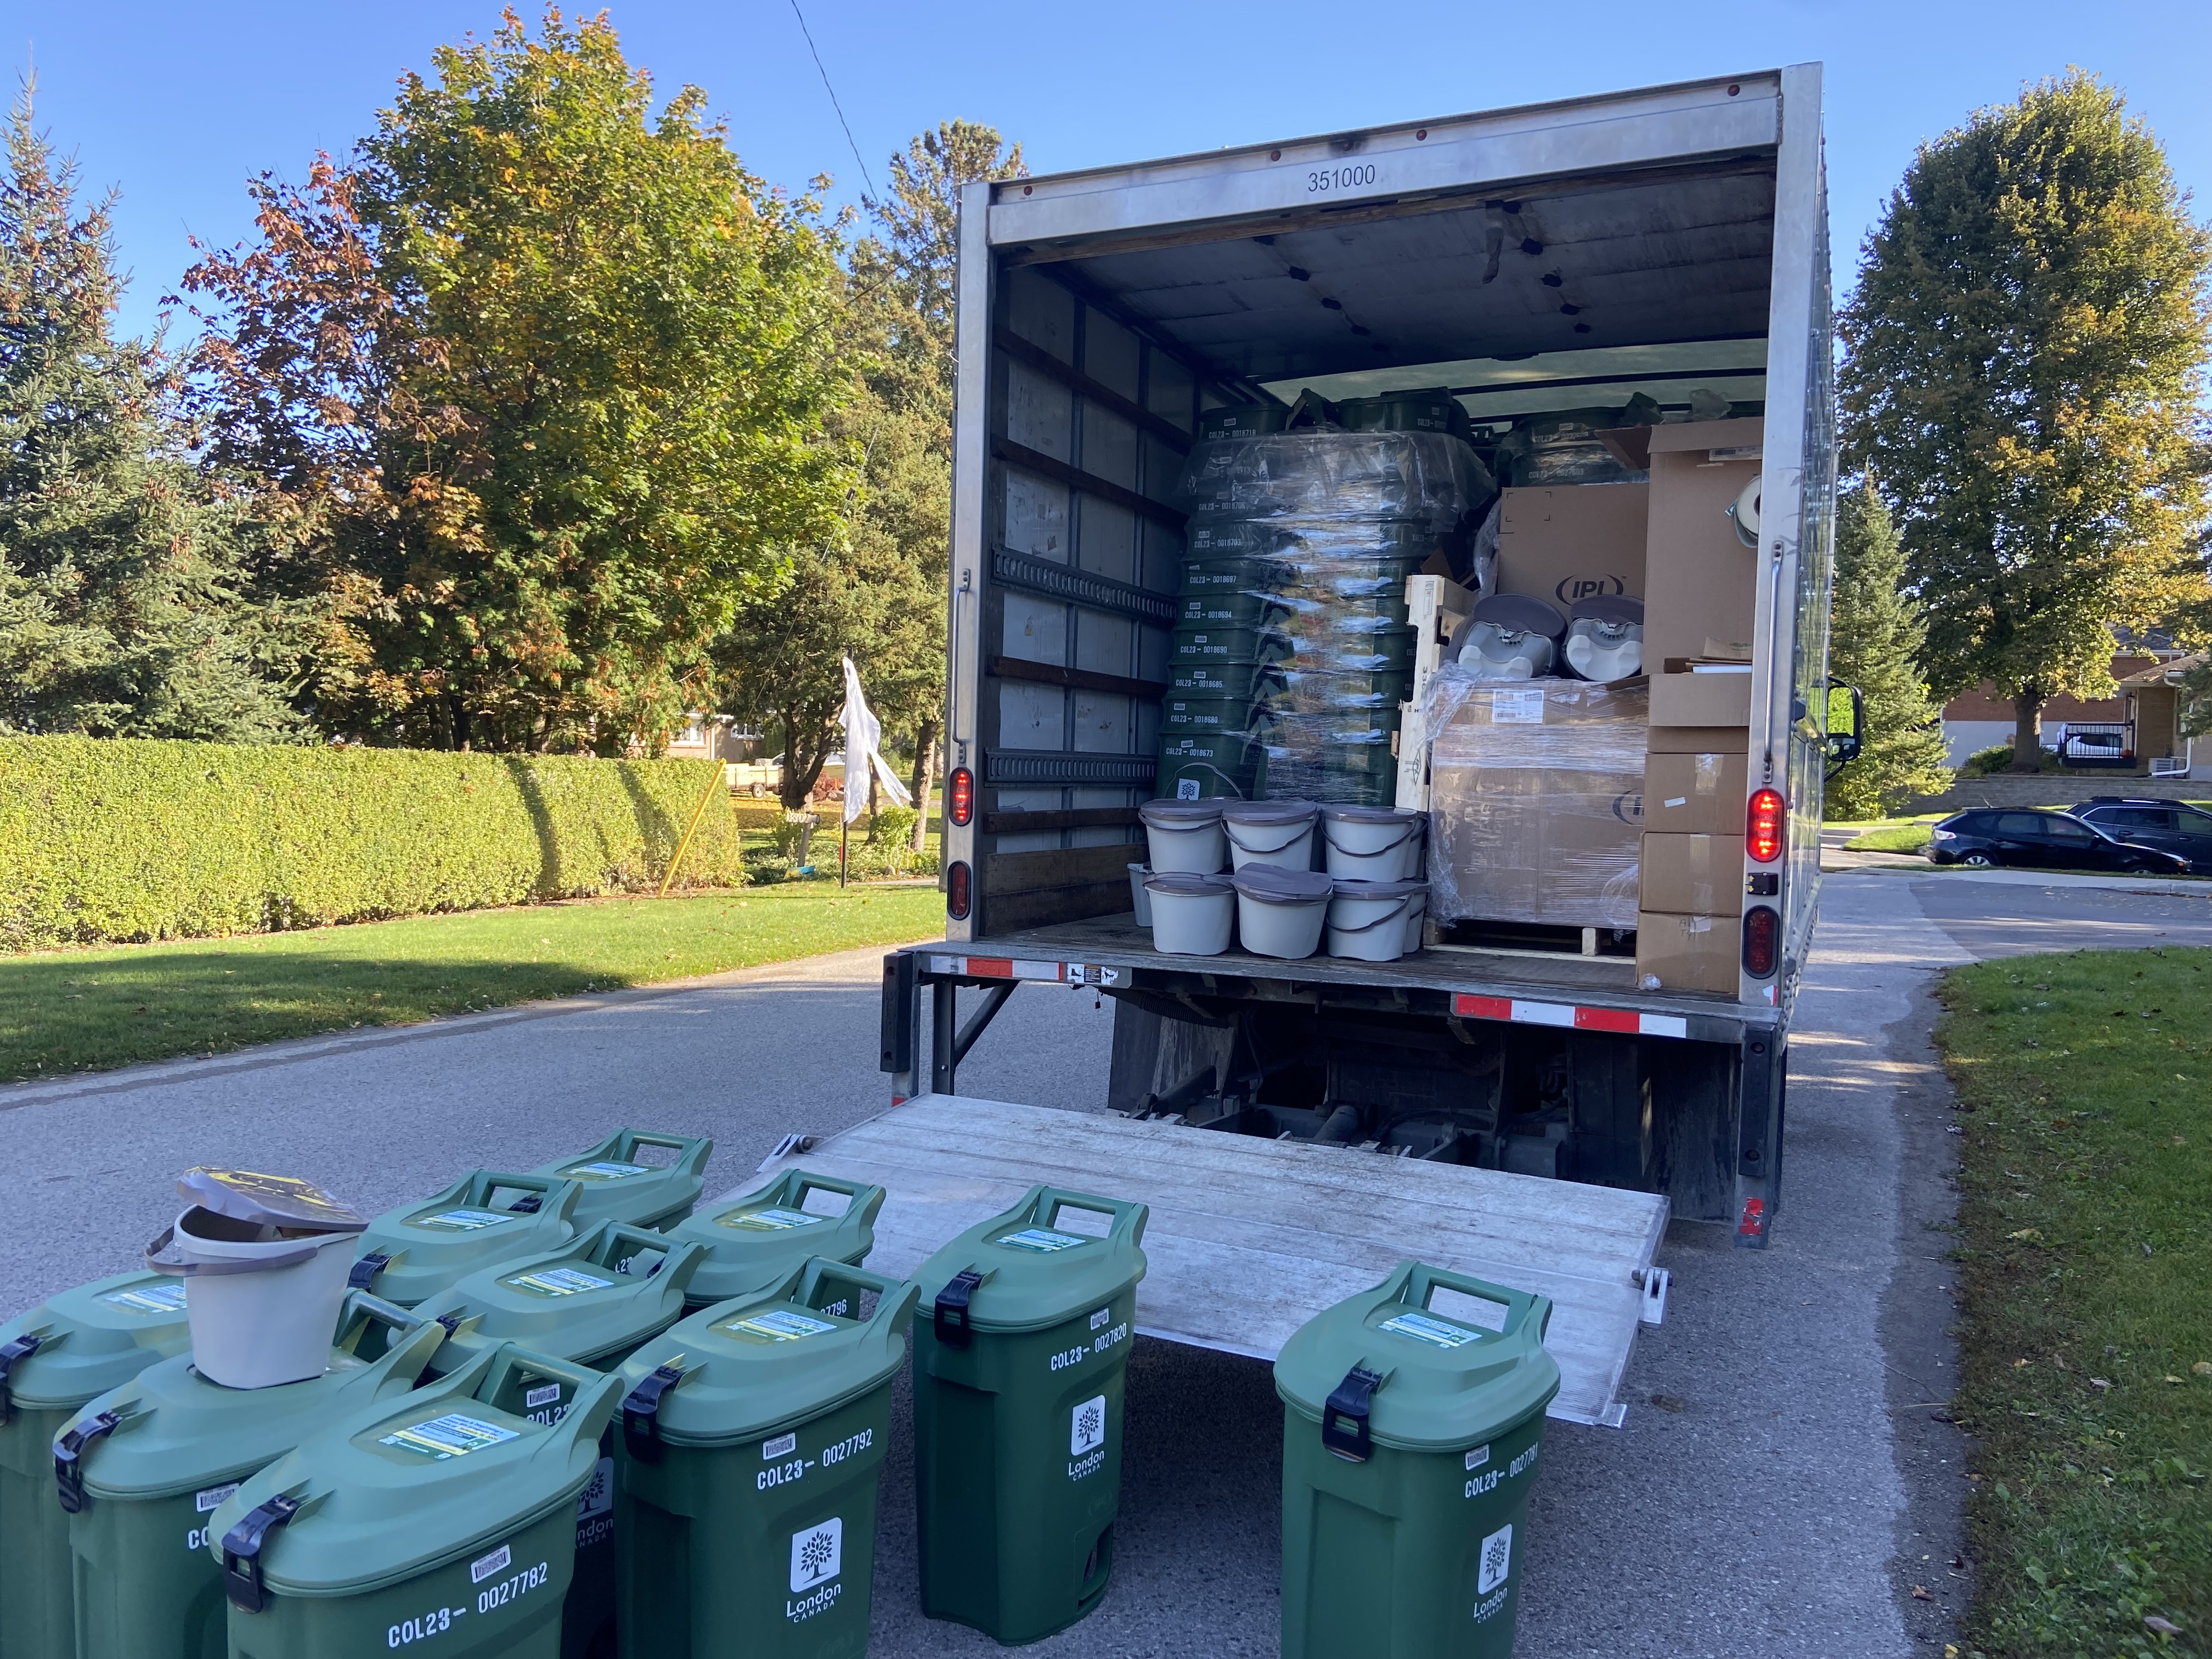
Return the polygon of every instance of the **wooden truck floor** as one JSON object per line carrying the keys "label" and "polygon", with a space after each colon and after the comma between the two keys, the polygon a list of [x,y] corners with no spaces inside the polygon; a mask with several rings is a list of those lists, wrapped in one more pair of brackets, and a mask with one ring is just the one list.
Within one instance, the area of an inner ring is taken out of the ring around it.
{"label": "wooden truck floor", "polygon": [[1324,1308],[1378,1283],[1407,1258],[1550,1297],[1554,1306],[1547,1343],[1563,1376],[1550,1415],[1567,1421],[1619,1426],[1626,1409],[1615,1398],[1639,1322],[1657,1322],[1667,1281],[1651,1261],[1667,1222],[1668,1200],[1658,1195],[1143,1121],[953,1096],[927,1095],[762,1167],[773,1176],[793,1167],[883,1186],[889,1194],[876,1222],[871,1270],[906,1277],[958,1233],[1013,1206],[1036,1183],[1146,1202],[1152,1210],[1144,1243],[1151,1269],[1138,1291],[1138,1330],[1170,1341],[1272,1360],[1291,1334]]}

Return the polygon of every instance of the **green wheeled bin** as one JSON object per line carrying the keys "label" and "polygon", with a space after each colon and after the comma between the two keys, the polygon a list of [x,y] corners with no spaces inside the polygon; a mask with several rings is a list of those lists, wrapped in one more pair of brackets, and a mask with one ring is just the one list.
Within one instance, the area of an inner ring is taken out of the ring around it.
{"label": "green wheeled bin", "polygon": [[[210,1565],[222,1580],[228,1659],[362,1659],[421,1647],[443,1659],[556,1659],[561,1650],[562,1602],[571,1583],[578,1501],[595,1475],[599,1439],[617,1403],[619,1380],[508,1343],[477,1350],[465,1365],[434,1383],[344,1417],[243,1485],[217,1510],[208,1528]],[[526,1407],[532,1392],[558,1383],[574,1403],[550,1424]]]}
{"label": "green wheeled bin", "polygon": [[76,1659],[68,1514],[54,1500],[52,1439],[88,1401],[128,1382],[152,1364],[189,1350],[183,1283],[169,1274],[141,1271],[106,1279],[60,1293],[0,1328],[0,1659]]}
{"label": "green wheeled bin", "polygon": [[[577,1157],[556,1160],[533,1171],[540,1176],[579,1182],[582,1190],[570,1219],[580,1230],[610,1220],[665,1231],[690,1214],[703,1188],[703,1169],[714,1147],[712,1139],[624,1128]],[[673,1152],[672,1160],[664,1163],[644,1161],[640,1151],[649,1148]]]}
{"label": "green wheeled bin", "polygon": [[1407,1261],[1382,1285],[1317,1315],[1286,1342],[1275,1364],[1276,1389],[1285,1404],[1283,1481],[1282,1650],[1285,1659],[1504,1659],[1511,1651],[1526,1543],[1526,1518],[1547,1407],[1560,1386],[1558,1366],[1541,1344],[1552,1308],[1547,1299]]}
{"label": "green wheeled bin", "polygon": [[[641,1227],[610,1222],[597,1225],[560,1249],[508,1261],[471,1275],[452,1290],[417,1306],[417,1316],[448,1324],[453,1334],[431,1360],[431,1370],[446,1374],[471,1362],[478,1349],[513,1341],[532,1353],[608,1372],[621,1364],[641,1344],[672,1326],[684,1313],[688,1284],[707,1255],[705,1247]],[[613,1655],[616,1572],[611,1435],[602,1431],[599,1468],[577,1503],[574,1574],[564,1607],[562,1659]],[[548,1376],[526,1389],[522,1409],[534,1421],[550,1426],[575,1407],[575,1390],[560,1377]]]}
{"label": "green wheeled bin", "polygon": [[624,1659],[743,1654],[749,1659],[862,1659],[869,1636],[879,1477],[891,1432],[890,1391],[904,1358],[917,1287],[838,1262],[815,1259],[763,1292],[700,1310],[642,1349],[624,1366],[617,1506],[621,1652]]}
{"label": "green wheeled bin", "polygon": [[1149,1213],[1146,1206],[1037,1186],[1014,1208],[968,1231],[934,1255],[916,1274],[928,1316],[915,1324],[914,1388],[919,1550],[924,1613],[970,1625],[1006,1644],[1032,1642],[1077,1621],[1099,1603],[1109,1584],[1121,1471],[1124,1382],[1134,1321],[1136,1286],[1148,1266],[1139,1243]]}
{"label": "green wheeled bin", "polygon": [[782,1281],[807,1260],[817,1258],[858,1267],[873,1246],[872,1223],[885,1199],[884,1188],[814,1174],[794,1167],[758,1189],[714,1204],[671,1230],[673,1237],[704,1247],[706,1256],[691,1277],[686,1296],[691,1310],[762,1292]]}
{"label": "green wheeled bin", "polygon": [[349,1281],[350,1288],[368,1291],[400,1307],[413,1307],[483,1267],[564,1245],[579,1231],[574,1218],[584,1194],[581,1182],[535,1174],[512,1174],[478,1170],[463,1177],[434,1197],[387,1211],[362,1232]]}
{"label": "green wheeled bin", "polygon": [[[78,1652],[86,1659],[218,1659],[225,1653],[220,1570],[206,1550],[210,1516],[239,1485],[337,1418],[377,1399],[409,1390],[446,1334],[442,1328],[357,1291],[347,1297],[327,1370],[319,1377],[261,1389],[229,1389],[202,1378],[185,1353],[150,1366],[132,1381],[89,1402],[54,1438],[50,1465],[53,1492],[70,1516]],[[369,1327],[396,1333],[379,1358],[364,1361],[357,1352]]]}

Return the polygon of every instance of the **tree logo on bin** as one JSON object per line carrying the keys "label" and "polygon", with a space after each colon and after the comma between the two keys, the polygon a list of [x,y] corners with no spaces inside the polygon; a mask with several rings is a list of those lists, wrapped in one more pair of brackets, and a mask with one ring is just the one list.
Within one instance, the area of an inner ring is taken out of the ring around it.
{"label": "tree logo on bin", "polygon": [[1079,1456],[1103,1446],[1106,1438],[1105,1397],[1102,1395],[1073,1407],[1071,1420],[1071,1455]]}
{"label": "tree logo on bin", "polygon": [[842,1571],[842,1518],[834,1517],[793,1534],[789,1582],[792,1593],[805,1593],[839,1576]]}
{"label": "tree logo on bin", "polygon": [[1512,1526],[1509,1523],[1483,1539],[1480,1547],[1480,1564],[1477,1595],[1486,1595],[1505,1582],[1509,1575],[1511,1554]]}

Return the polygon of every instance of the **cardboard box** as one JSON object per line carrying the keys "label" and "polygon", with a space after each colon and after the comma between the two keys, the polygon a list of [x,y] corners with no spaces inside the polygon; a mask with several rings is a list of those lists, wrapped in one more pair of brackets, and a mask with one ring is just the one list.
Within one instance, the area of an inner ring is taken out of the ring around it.
{"label": "cardboard box", "polygon": [[1740,990],[1740,924],[1735,918],[1651,913],[1638,914],[1636,983],[1640,989],[1709,992],[1733,995]]}
{"label": "cardboard box", "polygon": [[1642,911],[1733,918],[1741,914],[1745,885],[1743,835],[1649,833],[1642,838],[1639,908]]}
{"label": "cardboard box", "polygon": [[[1645,559],[1644,661],[1656,665],[1669,657],[1700,656],[1708,640],[1741,641],[1751,638],[1754,617],[1759,551],[1744,546],[1725,510],[1760,469],[1756,450],[1763,437],[1763,422],[1756,419],[1670,424],[1652,428]],[[1663,724],[1730,724],[1727,720],[1674,720],[1655,711],[1654,720]]]}
{"label": "cardboard box", "polygon": [[1748,731],[1743,726],[1688,726],[1654,724],[1648,728],[1649,752],[1655,755],[1711,752],[1742,755],[1748,752]]}
{"label": "cardboard box", "polygon": [[1431,913],[1439,922],[1468,919],[1572,927],[1630,927],[1635,918],[1646,734],[1645,683],[1639,678],[1610,684],[1560,680],[1472,685],[1434,735],[1431,757]]}
{"label": "cardboard box", "polygon": [[1748,764],[1746,752],[1740,748],[1731,752],[1654,753],[1647,758],[1643,816],[1647,833],[1740,836],[1744,832],[1747,793]]}
{"label": "cardboard box", "polygon": [[1650,707],[1653,724],[1671,726],[1748,726],[1753,675],[1747,672],[1716,672],[1712,673],[1664,673],[1651,675]]}
{"label": "cardboard box", "polygon": [[1504,490],[1498,544],[1497,591],[1543,597],[1565,610],[1577,600],[1601,594],[1645,596],[1649,487],[1639,483],[1510,488]]}

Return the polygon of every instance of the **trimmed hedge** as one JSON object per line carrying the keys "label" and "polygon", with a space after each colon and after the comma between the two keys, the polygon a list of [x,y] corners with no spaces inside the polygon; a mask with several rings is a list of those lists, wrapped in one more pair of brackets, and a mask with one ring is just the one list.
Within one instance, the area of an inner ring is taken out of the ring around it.
{"label": "trimmed hedge", "polygon": [[[638,762],[375,749],[225,745],[195,742],[60,737],[0,737],[0,951],[267,931],[655,888],[714,764],[698,761]],[[744,883],[738,836],[731,813],[710,802],[679,879],[686,887]]]}

